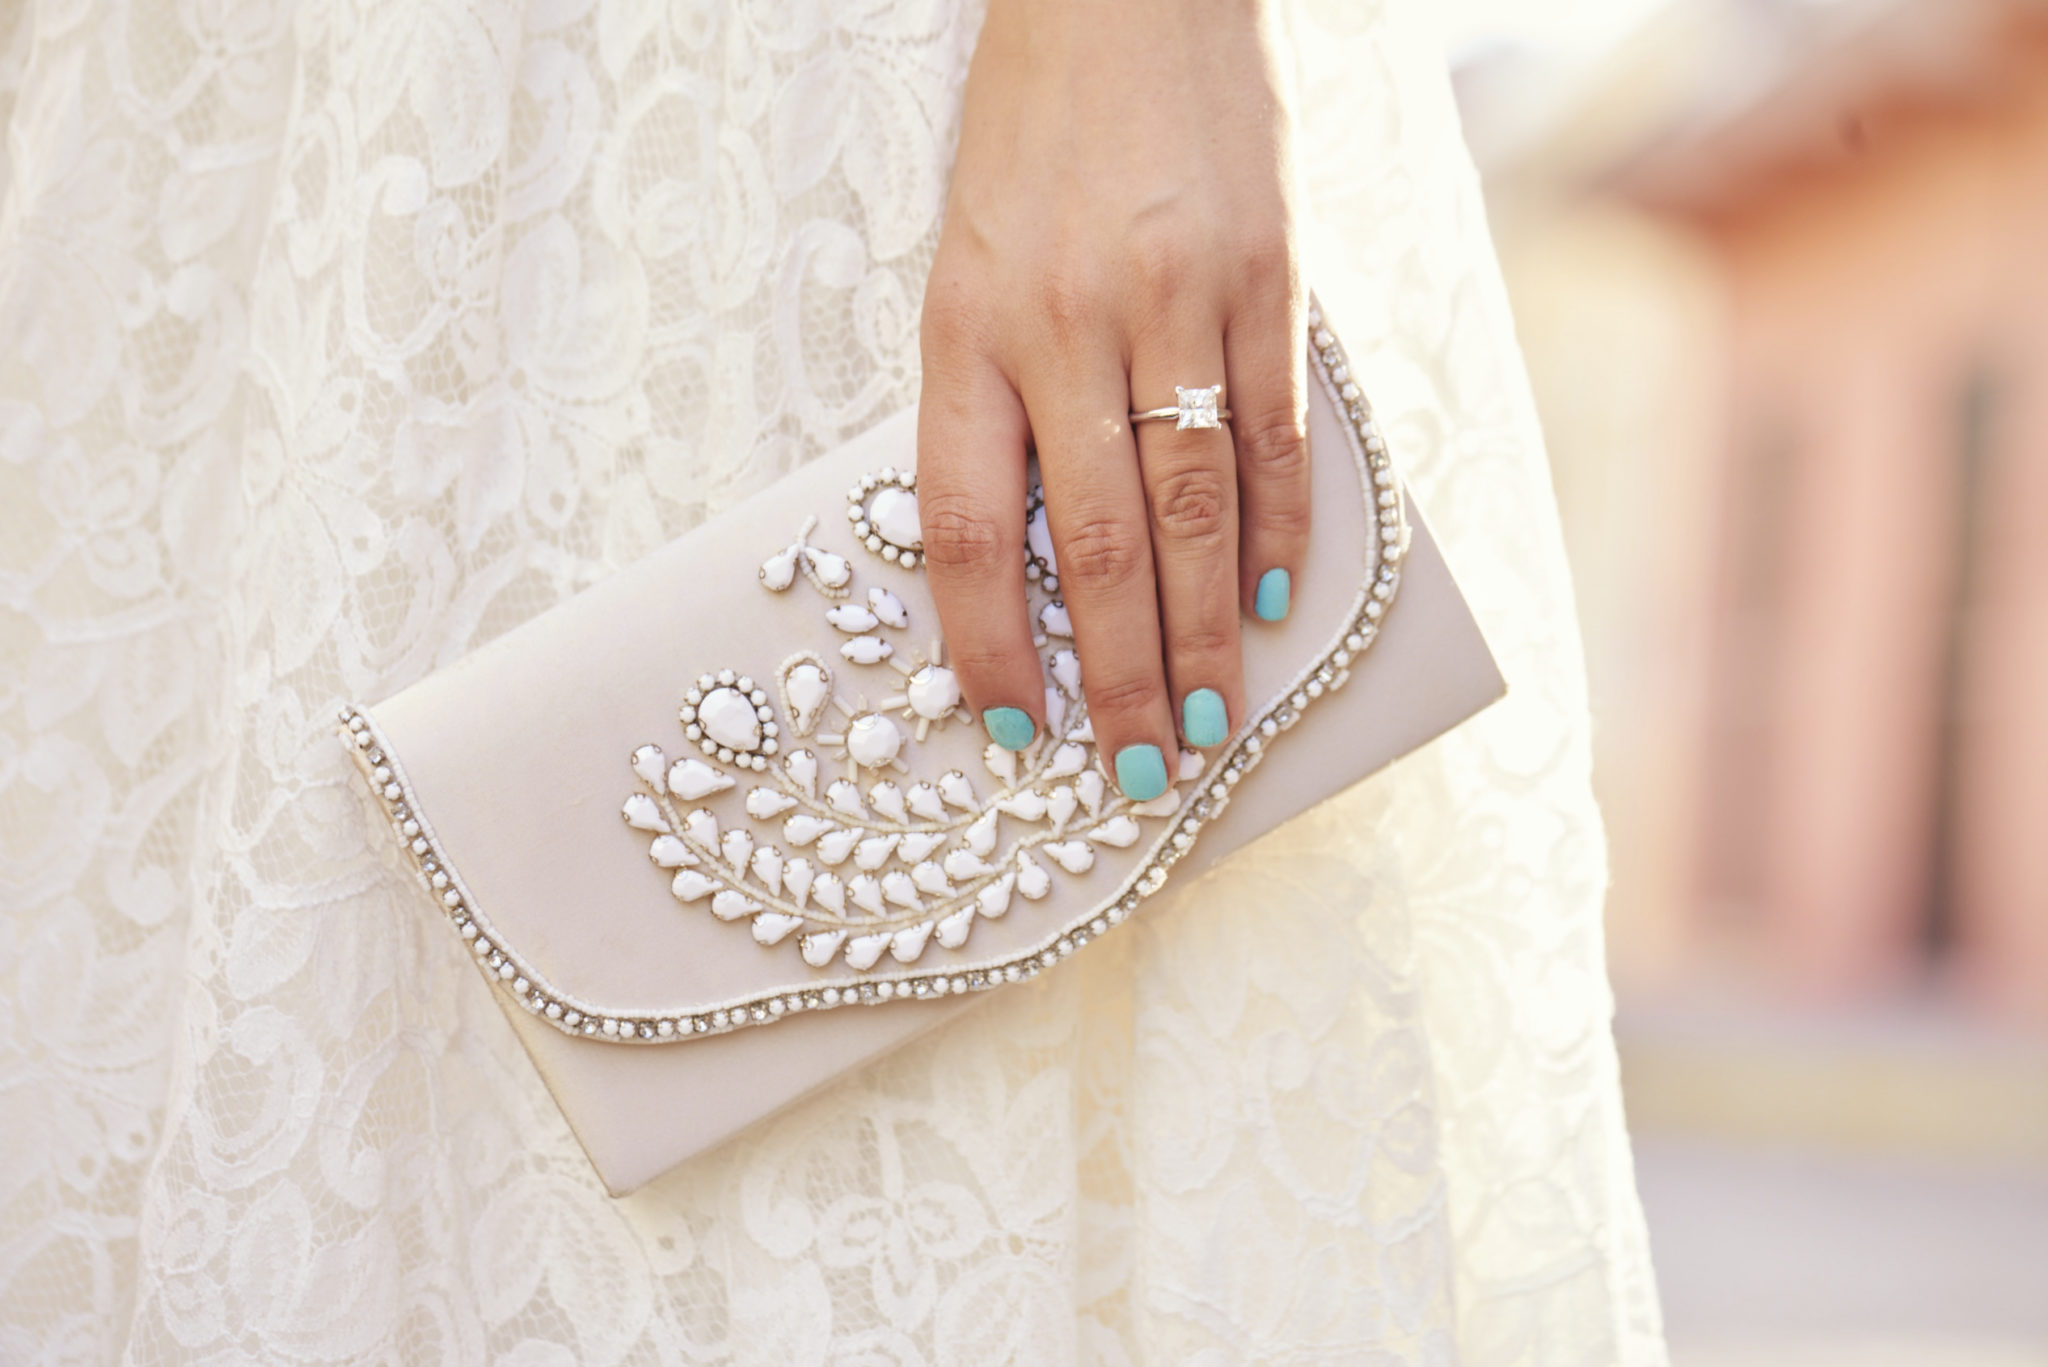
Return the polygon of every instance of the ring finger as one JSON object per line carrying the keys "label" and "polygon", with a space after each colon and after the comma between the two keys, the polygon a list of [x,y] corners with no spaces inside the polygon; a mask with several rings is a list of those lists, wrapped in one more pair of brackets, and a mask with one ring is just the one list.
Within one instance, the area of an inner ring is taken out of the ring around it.
{"label": "ring finger", "polygon": [[1134,339],[1130,389],[1138,412],[1192,401],[1193,425],[1183,428],[1172,417],[1133,424],[1149,514],[1167,679],[1180,735],[1191,748],[1207,748],[1223,743],[1244,711],[1238,575],[1239,507],[1232,431],[1221,415],[1230,398],[1226,390],[1217,396],[1214,423],[1202,404],[1205,390],[1224,380],[1224,352],[1219,329],[1200,315],[1171,322],[1157,332]]}

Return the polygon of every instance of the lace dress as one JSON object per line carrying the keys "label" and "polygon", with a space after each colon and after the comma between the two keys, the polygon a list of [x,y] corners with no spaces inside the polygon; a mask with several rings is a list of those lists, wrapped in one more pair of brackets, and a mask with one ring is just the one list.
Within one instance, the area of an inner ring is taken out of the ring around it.
{"label": "lace dress", "polygon": [[388,0],[30,0],[1,12],[0,111],[7,117],[0,272],[0,1362],[643,1364],[1657,1363],[1664,1355],[1618,1096],[1601,946],[1602,836],[1590,795],[1581,654],[1534,415],[1436,46],[1408,7],[1357,0],[1287,4],[1305,130],[1309,270],[1512,681],[1505,705],[1179,892],[1123,934],[620,1201],[606,1199],[490,997],[364,818],[327,725],[340,700],[381,697],[588,585],[916,397],[918,311],[979,13],[975,0]]}

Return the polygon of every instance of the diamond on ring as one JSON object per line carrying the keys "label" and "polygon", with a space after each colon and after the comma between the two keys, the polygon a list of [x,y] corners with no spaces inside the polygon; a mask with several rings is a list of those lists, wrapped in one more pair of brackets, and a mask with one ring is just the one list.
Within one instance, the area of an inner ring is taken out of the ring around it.
{"label": "diamond on ring", "polygon": [[1219,384],[1207,387],[1193,388],[1176,387],[1178,409],[1177,429],[1216,429],[1220,427],[1219,404],[1223,386]]}
{"label": "diamond on ring", "polygon": [[1231,415],[1228,409],[1221,406],[1222,384],[1204,387],[1190,388],[1176,386],[1177,405],[1130,413],[1130,421],[1134,423],[1174,419],[1178,429],[1218,429]]}

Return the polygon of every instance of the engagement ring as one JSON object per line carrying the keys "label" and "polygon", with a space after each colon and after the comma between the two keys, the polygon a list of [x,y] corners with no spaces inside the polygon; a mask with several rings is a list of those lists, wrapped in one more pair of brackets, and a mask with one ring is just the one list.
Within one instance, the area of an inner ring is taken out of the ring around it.
{"label": "engagement ring", "polygon": [[1231,416],[1230,411],[1220,406],[1223,386],[1219,384],[1207,387],[1185,388],[1176,386],[1177,405],[1133,412],[1128,417],[1133,424],[1150,421],[1176,420],[1177,429],[1216,429]]}

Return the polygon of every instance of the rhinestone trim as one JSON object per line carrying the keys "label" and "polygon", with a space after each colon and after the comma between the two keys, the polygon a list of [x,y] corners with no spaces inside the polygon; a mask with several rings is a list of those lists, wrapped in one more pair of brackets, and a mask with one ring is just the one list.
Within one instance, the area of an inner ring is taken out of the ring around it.
{"label": "rhinestone trim", "polygon": [[565,1034],[622,1043],[665,1044],[766,1024],[798,1012],[958,995],[1030,980],[1120,924],[1166,884],[1173,866],[1194,843],[1204,825],[1226,809],[1232,789],[1256,766],[1267,745],[1324,695],[1344,685],[1357,658],[1372,645],[1396,593],[1408,540],[1404,495],[1366,398],[1353,380],[1341,345],[1316,306],[1309,311],[1314,376],[1347,419],[1368,509],[1378,512],[1373,562],[1336,639],[1302,669],[1239,739],[1212,759],[1191,799],[1175,814],[1151,855],[1104,902],[1049,933],[1034,947],[1006,958],[943,970],[867,973],[848,985],[795,989],[714,1003],[688,1012],[619,1011],[561,992],[516,951],[503,944],[445,853],[400,764],[369,713],[349,705],[339,712],[340,736],[365,776],[410,863],[488,979],[528,1011]]}

